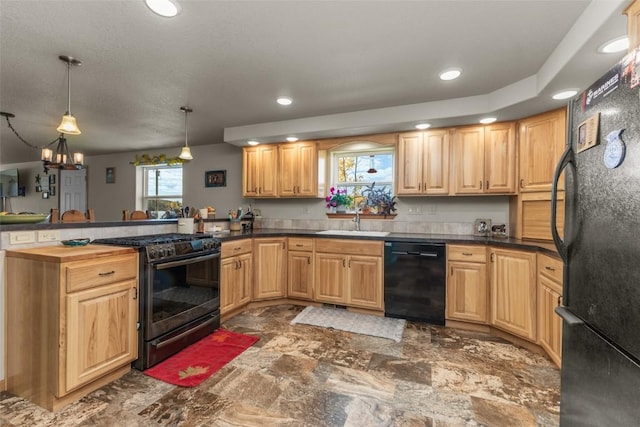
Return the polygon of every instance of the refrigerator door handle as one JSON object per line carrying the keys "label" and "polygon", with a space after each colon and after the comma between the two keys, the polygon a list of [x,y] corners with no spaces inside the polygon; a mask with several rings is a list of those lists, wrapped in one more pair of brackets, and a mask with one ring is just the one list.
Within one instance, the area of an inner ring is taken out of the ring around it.
{"label": "refrigerator door handle", "polygon": [[570,144],[568,144],[557,166],[553,177],[551,199],[551,231],[554,242],[559,254],[566,265],[567,261],[567,256],[568,252],[567,245],[564,240],[561,239],[558,232],[556,223],[557,213],[557,204],[558,182],[561,175],[565,168],[571,166],[575,172],[575,160],[574,153]]}
{"label": "refrigerator door handle", "polygon": [[565,307],[556,307],[555,310],[556,314],[560,316],[565,323],[570,327],[576,326],[584,324],[584,321],[575,315]]}

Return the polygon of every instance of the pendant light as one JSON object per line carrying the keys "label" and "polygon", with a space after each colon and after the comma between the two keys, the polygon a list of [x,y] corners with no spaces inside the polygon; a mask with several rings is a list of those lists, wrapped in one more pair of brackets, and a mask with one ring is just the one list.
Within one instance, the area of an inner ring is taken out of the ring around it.
{"label": "pendant light", "polygon": [[69,56],[60,55],[59,59],[67,64],[68,102],[67,110],[65,114],[62,118],[61,122],[57,129],[57,131],[64,134],[77,135],[81,134],[81,132],[77,125],[75,117],[71,114],[70,101],[70,65],[81,66],[81,61]]}
{"label": "pendant light", "polygon": [[180,153],[179,158],[185,160],[191,160],[194,159],[188,146],[188,134],[187,121],[188,113],[192,112],[192,109],[186,106],[179,107],[185,114],[185,144]]}

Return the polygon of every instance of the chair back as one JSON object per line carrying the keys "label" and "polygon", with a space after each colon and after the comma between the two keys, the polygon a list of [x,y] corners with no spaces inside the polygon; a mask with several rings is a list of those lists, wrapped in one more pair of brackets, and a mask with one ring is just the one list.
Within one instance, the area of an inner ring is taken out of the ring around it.
{"label": "chair back", "polygon": [[65,211],[61,216],[58,209],[51,209],[50,222],[55,223],[63,222],[61,223],[84,222],[94,222],[95,218],[94,209],[88,209],[86,213],[78,210],[71,210]]}
{"label": "chair back", "polygon": [[130,215],[128,210],[124,210],[123,213],[123,218],[122,216],[123,221],[134,220],[142,220],[151,219],[151,215],[149,211],[136,210],[132,212],[131,211]]}

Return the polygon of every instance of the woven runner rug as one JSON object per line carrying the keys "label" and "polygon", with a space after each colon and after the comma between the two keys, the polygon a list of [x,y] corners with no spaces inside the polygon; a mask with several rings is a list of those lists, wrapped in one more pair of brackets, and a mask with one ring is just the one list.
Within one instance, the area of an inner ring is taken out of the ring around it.
{"label": "woven runner rug", "polygon": [[363,314],[353,313],[343,309],[337,309],[321,307],[308,306],[291,321],[291,325],[298,323],[335,329],[362,334],[390,339],[400,343],[406,322],[404,319],[397,319]]}
{"label": "woven runner rug", "polygon": [[193,387],[199,384],[258,341],[258,337],[233,332],[223,329],[219,329],[171,357],[143,372],[144,374],[169,383],[185,387]]}

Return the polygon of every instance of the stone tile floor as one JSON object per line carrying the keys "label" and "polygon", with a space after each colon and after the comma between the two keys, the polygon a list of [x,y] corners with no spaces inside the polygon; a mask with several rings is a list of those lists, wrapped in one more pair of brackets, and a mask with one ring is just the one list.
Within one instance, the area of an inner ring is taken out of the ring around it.
{"label": "stone tile floor", "polygon": [[290,325],[290,321],[304,308],[288,305],[248,310],[225,323],[223,327],[235,331],[259,336],[261,340],[196,388],[183,388],[164,383],[134,371],[55,413],[51,413],[7,392],[0,393],[0,427],[13,426],[466,426],[557,426],[559,410],[559,371],[546,358],[485,334],[408,322],[401,342],[304,325]]}

